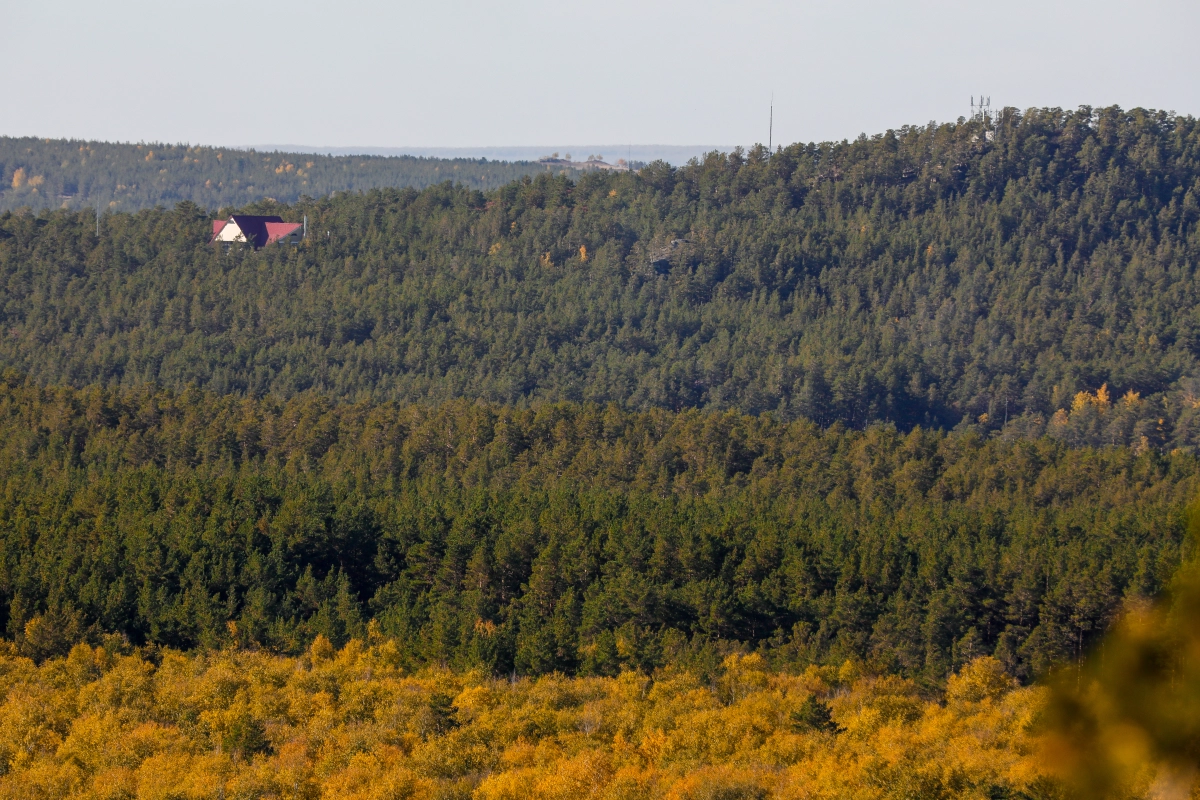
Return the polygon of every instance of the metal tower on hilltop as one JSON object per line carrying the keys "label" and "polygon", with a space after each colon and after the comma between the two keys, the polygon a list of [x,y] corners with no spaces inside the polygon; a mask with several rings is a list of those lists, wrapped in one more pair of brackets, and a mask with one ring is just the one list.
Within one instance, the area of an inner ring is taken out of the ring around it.
{"label": "metal tower on hilltop", "polygon": [[975,119],[986,120],[992,118],[991,101],[990,96],[980,95],[977,103],[974,96],[971,97],[971,112],[970,119]]}

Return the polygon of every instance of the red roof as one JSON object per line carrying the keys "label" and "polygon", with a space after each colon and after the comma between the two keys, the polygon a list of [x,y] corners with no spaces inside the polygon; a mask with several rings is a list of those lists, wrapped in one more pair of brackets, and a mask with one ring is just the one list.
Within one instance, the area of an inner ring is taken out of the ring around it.
{"label": "red roof", "polygon": [[234,225],[241,233],[245,240],[256,249],[268,244],[285,238],[302,228],[302,223],[285,222],[277,216],[232,215],[227,221],[217,220],[213,221],[213,242],[226,225]]}
{"label": "red roof", "polygon": [[266,222],[265,224],[267,235],[267,243],[274,242],[289,235],[302,227],[302,223],[276,222]]}

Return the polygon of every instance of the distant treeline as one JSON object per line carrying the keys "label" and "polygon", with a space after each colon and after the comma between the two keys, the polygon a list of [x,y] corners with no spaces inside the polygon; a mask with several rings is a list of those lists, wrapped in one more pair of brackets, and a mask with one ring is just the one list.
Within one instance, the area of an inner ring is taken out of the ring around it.
{"label": "distant treeline", "polygon": [[461,158],[445,159],[404,156],[336,156],[166,144],[126,144],[54,139],[0,137],[0,210],[58,208],[131,211],[189,201],[211,209],[241,206],[267,198],[291,204],[305,196],[320,197],[336,192],[368,190],[389,187],[425,187],[449,181],[477,190],[490,190],[526,175],[547,171],[536,163],[511,163]]}
{"label": "distant treeline", "polygon": [[526,410],[456,401],[437,406],[336,405],[310,393],[284,402],[188,392],[40,389],[9,373],[0,387],[0,624],[24,651],[40,659],[110,635],[180,648],[234,645],[300,652],[320,633],[337,644],[366,635],[370,619],[397,642],[397,659],[408,666],[434,663],[499,672],[607,674],[674,663],[712,672],[729,650],[758,648],[778,664],[840,663],[849,657],[935,685],[979,655],[994,655],[1021,678],[1084,652],[1126,602],[1157,593],[1181,561],[1185,507],[1198,488],[1196,458],[1123,448],[1073,449],[1049,439],[1025,442],[877,426],[859,432],[725,412],[627,412],[611,406],[556,404]]}
{"label": "distant treeline", "polygon": [[679,169],[656,163],[636,173],[527,177],[487,193],[445,183],[425,189],[387,189],[285,205],[263,201],[245,210],[309,218],[310,238],[299,248],[221,251],[207,246],[212,215],[193,205],[102,217],[72,211],[0,215],[0,360],[46,384],[194,385],[217,392],[288,396],[310,390],[349,400],[437,401],[463,397],[501,403],[615,401],[628,407],[732,409],[862,427],[879,421],[948,428],[964,425],[1026,438],[1048,434],[1074,445],[1127,444],[1169,450],[1200,445],[1200,130],[1193,119],[1140,110],[1006,112],[999,120],[903,129],[853,142],[718,154]]}

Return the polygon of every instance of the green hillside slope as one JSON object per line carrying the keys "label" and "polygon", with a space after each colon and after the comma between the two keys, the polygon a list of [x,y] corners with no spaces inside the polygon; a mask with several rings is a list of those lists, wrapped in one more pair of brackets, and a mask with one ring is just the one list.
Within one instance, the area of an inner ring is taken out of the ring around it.
{"label": "green hillside slope", "polygon": [[1194,276],[1200,245],[1200,131],[1192,118],[1109,110],[1007,112],[993,131],[977,122],[905,129],[844,144],[794,145],[768,158],[763,150],[722,155],[676,170],[659,163],[636,173],[517,181],[487,194],[445,184],[422,190],[381,190],[282,207],[269,203],[247,208],[309,218],[312,237],[300,248],[222,251],[206,245],[210,220],[194,206],[103,217],[68,212],[0,217],[0,361],[46,383],[195,385],[216,391],[289,396],[309,388],[337,398],[364,400],[616,401],[631,407],[734,409],[860,427],[875,421],[950,427],[965,423],[1020,435],[1052,434],[1074,444],[1192,447],[1200,434],[1200,290]]}

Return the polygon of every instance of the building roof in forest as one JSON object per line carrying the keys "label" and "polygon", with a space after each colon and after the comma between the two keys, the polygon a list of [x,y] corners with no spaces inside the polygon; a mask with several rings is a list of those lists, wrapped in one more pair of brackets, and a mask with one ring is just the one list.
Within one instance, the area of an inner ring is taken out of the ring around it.
{"label": "building roof in forest", "polygon": [[241,236],[237,237],[223,236],[222,241],[236,241],[243,240],[258,248],[281,239],[295,232],[302,227],[302,223],[286,222],[279,216],[264,216],[235,214],[225,221],[213,220],[213,242],[224,232],[227,226],[234,225]]}

